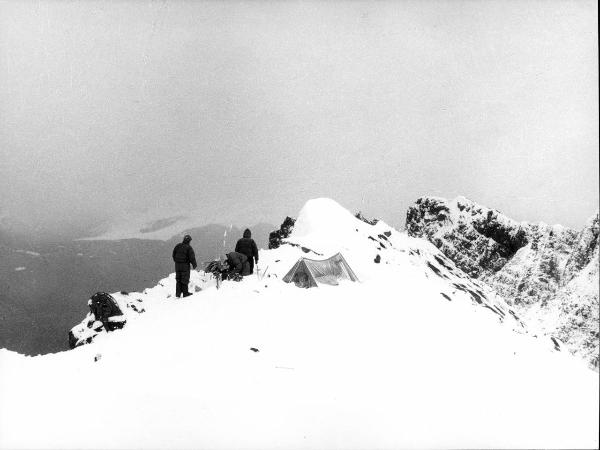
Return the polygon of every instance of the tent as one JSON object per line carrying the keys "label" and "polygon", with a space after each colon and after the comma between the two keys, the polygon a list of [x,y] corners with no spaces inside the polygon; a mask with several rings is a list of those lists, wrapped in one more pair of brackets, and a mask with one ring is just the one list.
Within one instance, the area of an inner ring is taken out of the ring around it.
{"label": "tent", "polygon": [[319,282],[332,285],[337,285],[339,279],[347,279],[353,281],[358,281],[357,277],[340,252],[333,256],[324,260],[315,260],[301,257],[284,277],[283,281],[288,283],[293,282],[300,287],[317,287]]}

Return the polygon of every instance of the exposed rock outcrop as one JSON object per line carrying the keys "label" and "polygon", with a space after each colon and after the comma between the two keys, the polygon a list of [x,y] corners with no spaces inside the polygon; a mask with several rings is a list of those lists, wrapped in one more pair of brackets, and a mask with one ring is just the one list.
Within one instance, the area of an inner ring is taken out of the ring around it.
{"label": "exposed rock outcrop", "polygon": [[550,314],[549,318],[542,322],[551,324],[554,328],[554,333],[564,341],[569,343],[590,362],[593,367],[598,368],[599,362],[599,302],[598,298],[599,284],[599,238],[598,213],[588,221],[588,222],[577,238],[573,250],[561,275],[561,284],[554,297],[549,299],[546,308],[543,303],[531,309],[530,316],[536,313],[542,316]]}
{"label": "exposed rock outcrop", "polygon": [[274,231],[269,234],[269,243],[268,248],[273,249],[278,248],[281,244],[282,240],[288,237],[291,233],[294,227],[295,219],[288,216],[285,219],[279,229]]}
{"label": "exposed rock outcrop", "polygon": [[515,221],[495,210],[490,209],[462,197],[452,200],[430,197],[422,197],[407,212],[406,229],[409,235],[428,239],[465,272],[489,285],[530,322],[538,325],[540,331],[559,338],[570,345],[571,349],[587,359],[593,367],[598,367],[598,252],[599,226],[598,213],[590,219],[582,231],[578,232],[559,225],[535,224]]}
{"label": "exposed rock outcrop", "polygon": [[130,295],[126,292],[112,295],[102,292],[98,292],[91,297],[88,301],[90,311],[81,323],[72,328],[69,332],[69,346],[72,348],[91,343],[97,335],[104,332],[108,332],[123,328],[127,321],[127,316],[133,312],[139,314],[145,312],[143,305],[143,300],[126,298]]}
{"label": "exposed rock outcrop", "polygon": [[370,225],[375,225],[377,224],[379,220],[377,219],[368,219],[363,215],[361,211],[360,211],[355,214],[355,216],[356,218]]}
{"label": "exposed rock outcrop", "polygon": [[459,197],[450,202],[440,198],[424,197],[417,200],[416,204],[407,210],[406,230],[410,236],[425,237],[456,263],[464,272],[476,278],[496,272],[502,268],[519,249],[527,245],[527,237],[523,225],[503,215],[497,211],[483,207],[463,197]]}

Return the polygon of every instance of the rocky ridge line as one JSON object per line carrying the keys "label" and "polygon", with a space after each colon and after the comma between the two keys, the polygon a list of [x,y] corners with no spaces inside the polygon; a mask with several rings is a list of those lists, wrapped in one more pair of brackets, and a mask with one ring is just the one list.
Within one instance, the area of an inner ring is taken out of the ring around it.
{"label": "rocky ridge line", "polygon": [[541,333],[556,337],[569,345],[573,352],[585,358],[593,368],[598,369],[598,265],[599,217],[597,212],[580,232],[558,225],[551,226],[544,223],[533,224],[513,220],[498,211],[485,207],[463,197],[458,197],[452,200],[434,197],[421,197],[407,210],[406,229],[410,236],[424,238],[430,241],[467,274],[484,282],[513,305],[519,314],[538,327]]}

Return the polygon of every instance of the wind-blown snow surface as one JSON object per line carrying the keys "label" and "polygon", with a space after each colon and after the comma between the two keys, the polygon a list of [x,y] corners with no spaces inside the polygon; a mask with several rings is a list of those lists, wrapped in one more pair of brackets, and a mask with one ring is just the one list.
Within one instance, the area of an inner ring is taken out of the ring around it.
{"label": "wind-blown snow surface", "polygon": [[[290,244],[260,254],[261,279],[254,275],[239,283],[227,282],[218,290],[206,274],[192,273],[191,287],[203,289],[187,299],[173,299],[174,275],[162,280],[157,287],[129,295],[144,303],[145,314],[129,313],[125,329],[97,336],[93,343],[68,352],[32,358],[0,350],[0,447],[107,448],[505,448],[594,448],[598,446],[598,375],[564,352],[551,351],[547,340],[533,339],[500,299],[463,275],[429,243],[403,235],[380,221],[375,227],[361,222],[330,199],[309,200],[299,215]],[[279,281],[299,256],[329,255],[341,250],[361,281],[302,290]],[[382,262],[373,262],[378,253]]]}

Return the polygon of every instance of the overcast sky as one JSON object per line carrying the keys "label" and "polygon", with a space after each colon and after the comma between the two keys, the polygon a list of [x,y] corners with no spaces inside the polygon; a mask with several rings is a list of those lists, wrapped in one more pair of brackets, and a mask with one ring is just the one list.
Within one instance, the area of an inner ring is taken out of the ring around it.
{"label": "overcast sky", "polygon": [[307,199],[327,195],[348,208],[402,227],[407,207],[421,195],[465,196],[519,220],[559,223],[579,228],[598,207],[598,125],[597,6],[595,1],[449,1],[341,2],[194,2],[190,1],[0,2],[0,212],[30,223],[43,223],[56,227],[153,210],[164,216],[199,209],[206,222],[279,224],[286,214],[295,215]]}

